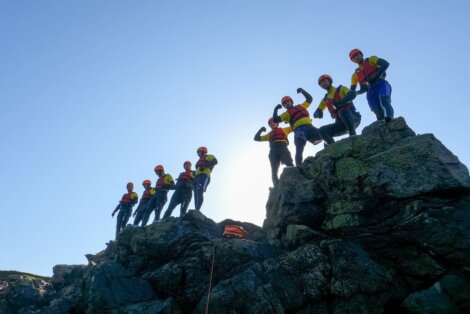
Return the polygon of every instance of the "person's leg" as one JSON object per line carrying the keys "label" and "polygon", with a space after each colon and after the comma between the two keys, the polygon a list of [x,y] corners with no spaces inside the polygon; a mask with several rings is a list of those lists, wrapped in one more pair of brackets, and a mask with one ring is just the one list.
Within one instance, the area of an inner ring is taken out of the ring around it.
{"label": "person's leg", "polygon": [[387,123],[391,121],[394,117],[394,112],[393,108],[391,104],[391,87],[389,83],[385,80],[381,81],[380,86],[378,93],[379,93],[379,98],[381,107],[384,112],[385,120]]}
{"label": "person's leg", "polygon": [[162,193],[157,199],[156,203],[155,212],[154,222],[156,222],[160,220],[160,215],[163,208],[167,201],[167,195]]}
{"label": "person's leg", "polygon": [[282,150],[281,155],[281,161],[284,165],[289,166],[294,166],[292,157],[290,152],[286,145],[285,145]]}
{"label": "person's leg", "polygon": [[340,114],[340,118],[345,126],[350,136],[352,135],[356,135],[354,120],[353,114],[351,110],[349,109],[343,109]]}
{"label": "person's leg", "polygon": [[124,210],[121,223],[121,230],[125,228],[126,227],[131,215],[132,211],[132,206],[129,204],[124,207]]}
{"label": "person's leg", "polygon": [[170,217],[173,212],[173,210],[181,201],[181,194],[180,190],[176,190],[171,197],[170,203],[164,214],[162,219],[166,219],[166,218]]}
{"label": "person's leg", "polygon": [[272,151],[271,150],[269,157],[270,164],[271,168],[272,178],[273,186],[277,185],[278,181],[279,181],[278,176],[278,172],[280,165],[280,156],[278,152]]}
{"label": "person's leg", "polygon": [[299,128],[295,130],[294,135],[294,142],[296,149],[295,160],[296,166],[300,166],[303,160],[303,154],[304,148],[306,144],[306,137],[304,131]]}
{"label": "person's leg", "polygon": [[210,176],[206,174],[202,173],[201,173],[196,176],[194,183],[195,185],[195,202],[195,209],[199,211],[202,206],[204,200],[203,193],[205,192],[208,185],[210,181]]}
{"label": "person's leg", "polygon": [[142,226],[146,226],[149,220],[150,216],[154,209],[156,205],[156,201],[157,199],[155,194],[149,201],[146,207],[142,220]]}
{"label": "person's leg", "polygon": [[122,206],[121,204],[121,209],[119,209],[119,212],[117,217],[116,226],[116,240],[121,230],[121,225],[122,227],[121,221],[122,223],[122,219],[123,213]]}
{"label": "person's leg", "polygon": [[142,199],[139,204],[136,210],[136,214],[134,220],[133,225],[138,226],[140,222],[141,222],[145,212],[147,204],[148,204],[148,199]]}
{"label": "person's leg", "polygon": [[359,126],[361,122],[361,118],[362,118],[360,113],[356,111],[354,113],[353,111],[354,122],[354,126],[356,130],[358,126]]}
{"label": "person's leg", "polygon": [[385,116],[384,115],[384,111],[380,103],[380,100],[378,95],[377,88],[380,85],[374,84],[370,86],[367,92],[367,99],[369,106],[371,110],[375,115],[377,120],[383,120]]}
{"label": "person's leg", "polygon": [[325,142],[325,143],[329,145],[335,142],[334,138],[333,137],[342,135],[346,134],[347,130],[346,126],[345,125],[340,118],[337,118],[334,123],[323,126],[320,128],[319,132],[322,138]]}
{"label": "person's leg", "polygon": [[186,213],[192,198],[192,191],[190,190],[184,190],[182,194],[182,200],[180,208],[180,217],[183,217]]}

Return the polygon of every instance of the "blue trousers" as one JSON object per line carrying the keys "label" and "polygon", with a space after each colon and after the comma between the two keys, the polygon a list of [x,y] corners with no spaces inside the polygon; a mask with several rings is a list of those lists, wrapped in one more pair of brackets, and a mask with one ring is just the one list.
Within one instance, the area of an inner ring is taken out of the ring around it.
{"label": "blue trousers", "polygon": [[317,128],[310,124],[308,125],[302,125],[298,127],[294,130],[294,143],[296,147],[295,162],[297,167],[301,164],[303,160],[303,153],[307,140],[313,144],[317,141],[321,141],[321,137]]}
{"label": "blue trousers", "polygon": [[369,88],[367,92],[367,100],[370,108],[376,116],[377,120],[382,120],[385,118],[393,119],[394,115],[394,111],[391,102],[391,97],[392,89],[390,84],[384,79],[380,78],[373,84]]}

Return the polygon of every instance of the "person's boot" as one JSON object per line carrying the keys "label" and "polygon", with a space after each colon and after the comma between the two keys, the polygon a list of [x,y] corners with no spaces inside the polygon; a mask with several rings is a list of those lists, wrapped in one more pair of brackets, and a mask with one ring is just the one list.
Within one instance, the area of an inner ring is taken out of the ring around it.
{"label": "person's boot", "polygon": [[385,119],[385,123],[388,124],[392,119],[393,118],[387,117]]}

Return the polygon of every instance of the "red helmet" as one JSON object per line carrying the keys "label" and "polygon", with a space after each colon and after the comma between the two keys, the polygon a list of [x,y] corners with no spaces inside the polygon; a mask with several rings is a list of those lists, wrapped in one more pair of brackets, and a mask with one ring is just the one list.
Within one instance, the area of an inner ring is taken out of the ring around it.
{"label": "red helmet", "polygon": [[183,167],[187,167],[185,166],[189,164],[190,168],[192,165],[193,164],[189,161],[185,161],[183,165]]}
{"label": "red helmet", "polygon": [[206,147],[202,146],[198,148],[197,151],[198,155],[200,152],[204,152],[202,153],[207,154],[208,151]]}
{"label": "red helmet", "polygon": [[318,79],[318,84],[320,84],[321,80],[326,79],[328,79],[330,82],[331,85],[333,81],[331,77],[331,76],[328,75],[328,74],[325,74],[321,75]]}
{"label": "red helmet", "polygon": [[132,182],[128,182],[126,186],[127,187],[131,187],[133,190],[134,186]]}
{"label": "red helmet", "polygon": [[154,169],[155,172],[160,171],[164,171],[164,167],[161,165],[157,165]]}
{"label": "red helmet", "polygon": [[147,179],[148,180],[144,180],[142,184],[142,185],[146,186],[145,185],[151,186],[151,181]]}
{"label": "red helmet", "polygon": [[293,103],[293,101],[291,97],[289,96],[285,96],[281,99],[281,103],[283,106],[285,102],[290,101]]}
{"label": "red helmet", "polygon": [[362,51],[356,48],[354,49],[352,49],[349,54],[350,59],[353,61],[353,57],[356,53],[360,53],[363,54]]}

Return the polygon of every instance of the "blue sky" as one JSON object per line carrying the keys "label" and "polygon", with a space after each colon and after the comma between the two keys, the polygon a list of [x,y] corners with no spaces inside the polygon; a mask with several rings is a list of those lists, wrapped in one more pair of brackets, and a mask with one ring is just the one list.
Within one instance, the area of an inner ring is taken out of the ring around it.
{"label": "blue sky", "polygon": [[[387,77],[393,88],[392,102],[397,116],[403,116],[418,134],[433,133],[466,165],[470,165],[470,151],[467,142],[469,109],[466,97],[470,51],[468,35],[470,6],[467,1],[397,1],[390,3],[375,1],[242,0],[216,1],[10,1],[0,0],[0,7],[0,131],[3,146],[0,157],[1,185],[4,197],[1,207],[0,238],[2,250],[0,268],[50,275],[55,264],[86,264],[85,253],[98,253],[113,236],[116,222],[111,213],[124,192],[127,181],[135,182],[137,194],[142,195],[141,182],[145,179],[155,181],[154,166],[161,163],[176,178],[185,160],[197,161],[196,148],[204,144],[219,159],[201,211],[217,222],[229,217],[262,225],[270,180],[267,143],[253,142],[253,135],[267,120],[283,95],[291,95],[298,104],[304,99],[294,92],[301,86],[313,95],[312,114],[324,92],[315,84],[319,75],[329,73],[335,84],[349,85],[354,66],[347,56],[351,48],[360,48],[366,56],[376,55],[391,62]],[[354,100],[363,117],[359,131],[374,120],[363,95]],[[320,146],[307,146],[304,156],[315,155]],[[325,119],[313,121],[320,126],[333,122],[325,115]]]}

